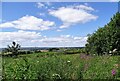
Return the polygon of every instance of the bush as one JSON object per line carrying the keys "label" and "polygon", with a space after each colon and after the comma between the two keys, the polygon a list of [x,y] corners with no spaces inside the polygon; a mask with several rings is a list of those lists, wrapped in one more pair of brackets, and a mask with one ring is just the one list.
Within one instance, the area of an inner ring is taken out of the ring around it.
{"label": "bush", "polygon": [[49,49],[50,52],[54,51],[58,51],[60,49],[58,48],[49,48]]}
{"label": "bush", "polygon": [[102,28],[100,28],[95,32],[91,35],[89,35],[86,46],[86,48],[85,48],[87,53],[101,55],[106,54],[104,53],[108,54],[112,52],[116,49],[118,51],[120,51],[120,14],[118,11],[115,16],[114,14],[114,16],[109,23]]}
{"label": "bush", "polygon": [[41,51],[39,50],[35,50],[34,53],[41,53]]}
{"label": "bush", "polygon": [[18,54],[30,54],[34,52],[27,50],[22,50],[18,52],[20,53]]}

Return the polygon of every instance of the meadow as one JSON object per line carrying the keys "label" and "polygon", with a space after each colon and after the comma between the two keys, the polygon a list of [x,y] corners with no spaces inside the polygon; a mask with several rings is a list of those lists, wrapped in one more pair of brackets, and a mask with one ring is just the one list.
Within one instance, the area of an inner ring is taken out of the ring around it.
{"label": "meadow", "polygon": [[28,54],[18,55],[18,57],[5,57],[4,55],[2,62],[3,68],[3,72],[2,76],[4,80],[13,80],[11,81],[18,79],[23,80],[30,80],[49,81],[71,81],[92,80],[98,80],[102,79],[111,80],[120,80],[120,56],[109,56],[111,55],[95,56],[87,55],[83,53],[69,54],[64,54],[56,52],[40,52],[42,53],[38,53]]}

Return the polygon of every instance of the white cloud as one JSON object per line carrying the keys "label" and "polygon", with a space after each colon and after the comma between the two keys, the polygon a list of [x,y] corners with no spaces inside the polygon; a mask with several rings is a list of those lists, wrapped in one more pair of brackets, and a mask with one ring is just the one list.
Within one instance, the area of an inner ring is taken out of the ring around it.
{"label": "white cloud", "polygon": [[24,30],[47,30],[53,28],[51,27],[55,25],[55,23],[51,21],[44,21],[43,19],[32,16],[25,16],[17,20],[4,23],[0,24],[0,28],[6,28],[11,27]]}
{"label": "white cloud", "polygon": [[39,8],[43,8],[45,5],[43,3],[39,2],[37,4],[38,9]]}
{"label": "white cloud", "polygon": [[32,32],[20,30],[16,32],[0,32],[0,35],[1,39],[0,40],[8,41],[11,40],[9,41],[14,40],[19,40],[17,41],[22,40],[24,40],[22,41],[36,38],[39,38],[41,36],[40,33]]}
{"label": "white cloud", "polygon": [[53,4],[50,2],[38,2],[37,4],[37,8],[43,8],[48,9],[48,6],[51,6]]}
{"label": "white cloud", "polygon": [[78,5],[73,8],[77,9],[81,9],[89,11],[93,11],[95,10],[91,7],[84,5]]}
{"label": "white cloud", "polygon": [[0,24],[0,27],[7,28],[15,26],[10,22],[5,22],[7,23]]}
{"label": "white cloud", "polygon": [[63,30],[58,29],[55,31],[61,32]]}
{"label": "white cloud", "polygon": [[81,24],[88,22],[92,20],[95,20],[99,17],[92,14],[89,12],[87,11],[93,11],[95,10],[91,7],[89,7],[85,5],[77,5],[75,6],[61,7],[59,9],[55,10],[50,10],[49,13],[50,14],[53,16],[54,16],[60,19],[63,23],[63,25],[59,27],[62,28],[66,28],[70,27],[70,26],[75,24],[78,23],[83,23]]}
{"label": "white cloud", "polygon": [[41,42],[45,45],[49,46],[50,48],[51,46],[58,47],[56,46],[60,47],[64,47],[71,46],[71,47],[78,46],[85,46],[87,38],[88,37],[81,37],[81,39],[77,40],[79,39],[74,39],[75,37],[68,35],[60,35],[62,36],[52,37],[47,37],[40,40],[38,41]]}
{"label": "white cloud", "polygon": [[49,6],[53,5],[52,4],[51,2],[46,2],[45,4]]}
{"label": "white cloud", "polygon": [[40,40],[38,41],[41,42],[46,45],[51,47],[52,46],[58,47],[56,46],[60,47],[62,46],[65,47],[70,46],[74,47],[75,46],[80,46],[78,47],[82,46],[86,46],[85,45],[87,41],[87,37],[79,37],[82,39],[74,39],[75,37],[68,35],[60,35],[62,36],[52,37],[47,37]]}
{"label": "white cloud", "polygon": [[45,13],[39,13],[40,16],[45,16]]}
{"label": "white cloud", "polygon": [[65,22],[64,24],[59,27],[61,28],[67,28],[73,23],[67,23]]}
{"label": "white cloud", "polygon": [[110,0],[110,2],[119,2],[120,0]]}
{"label": "white cloud", "polygon": [[26,31],[20,30],[16,32],[0,32],[0,37],[1,37],[0,41],[3,45],[4,46],[8,45],[10,42],[15,41],[19,42],[24,45],[27,45],[27,42],[29,46],[31,40],[35,40],[39,38],[41,38],[41,34],[39,33]]}
{"label": "white cloud", "polygon": [[72,36],[68,35],[60,35],[60,37],[64,38],[68,38]]}
{"label": "white cloud", "polygon": [[74,37],[74,40],[78,40],[82,39],[82,37]]}
{"label": "white cloud", "polygon": [[13,41],[15,41],[21,44],[22,47],[27,46],[46,47],[52,47],[55,46],[53,47],[58,47],[73,46],[71,47],[76,46],[84,46],[86,43],[87,37],[78,37],[67,35],[56,36],[54,37],[49,37],[43,36],[39,33],[27,31],[20,30],[16,32],[0,32],[0,37],[1,37],[0,41],[2,44],[1,43],[0,47],[5,47]]}

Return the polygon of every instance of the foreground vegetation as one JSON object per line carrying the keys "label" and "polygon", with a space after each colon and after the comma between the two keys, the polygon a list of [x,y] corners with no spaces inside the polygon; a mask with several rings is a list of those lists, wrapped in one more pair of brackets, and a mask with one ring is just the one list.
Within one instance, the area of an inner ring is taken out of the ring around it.
{"label": "foreground vegetation", "polygon": [[50,52],[52,53],[47,52],[49,53],[38,53],[26,55],[19,55],[17,58],[13,57],[3,57],[3,79],[12,79],[10,80],[19,79],[25,79],[34,80],[32,79],[43,81],[49,81],[60,80],[64,81],[69,80],[73,80],[90,79],[119,79],[120,81],[120,64],[118,60],[120,59],[120,56],[107,56],[109,55],[103,56],[90,56],[83,54],[70,54],[72,55],[55,54],[55,52]]}

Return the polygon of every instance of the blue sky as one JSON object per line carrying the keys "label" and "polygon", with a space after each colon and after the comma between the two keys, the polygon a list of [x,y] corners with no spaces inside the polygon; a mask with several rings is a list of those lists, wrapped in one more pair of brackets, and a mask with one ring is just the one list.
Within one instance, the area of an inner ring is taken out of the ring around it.
{"label": "blue sky", "polygon": [[81,47],[79,46],[84,46],[86,43],[87,38],[87,34],[91,34],[95,31],[100,27],[102,27],[109,22],[111,17],[118,11],[118,3],[116,2],[48,2],[50,3],[44,2],[45,3],[39,2],[6,2],[2,3],[2,23],[0,24],[0,28],[2,28],[2,32],[0,32],[0,34],[2,38],[0,41],[2,42],[2,45],[0,47],[6,47],[6,45],[10,44],[11,41],[15,41],[19,43],[23,46],[50,47],[61,47],[70,46],[70,47],[74,46]]}

